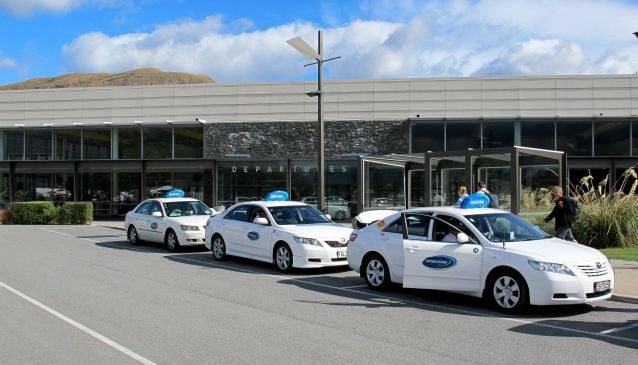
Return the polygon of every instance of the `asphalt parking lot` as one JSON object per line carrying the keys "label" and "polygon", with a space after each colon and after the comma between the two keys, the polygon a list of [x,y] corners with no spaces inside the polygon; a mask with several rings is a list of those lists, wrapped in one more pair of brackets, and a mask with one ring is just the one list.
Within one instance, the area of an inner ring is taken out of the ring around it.
{"label": "asphalt parking lot", "polygon": [[97,226],[0,226],[0,336],[2,364],[45,363],[83,364],[130,363],[260,363],[348,364],[383,363],[452,363],[456,364],[531,363],[566,364],[595,363],[634,364],[638,347],[638,304],[605,301],[592,306],[540,307],[523,316],[505,316],[484,307],[480,300],[441,292],[397,289],[384,293],[370,291],[356,273],[345,269],[303,271],[290,275],[279,275],[270,265],[237,259],[217,263],[209,252],[196,248],[173,254],[152,244],[132,247],[126,240],[123,231]]}

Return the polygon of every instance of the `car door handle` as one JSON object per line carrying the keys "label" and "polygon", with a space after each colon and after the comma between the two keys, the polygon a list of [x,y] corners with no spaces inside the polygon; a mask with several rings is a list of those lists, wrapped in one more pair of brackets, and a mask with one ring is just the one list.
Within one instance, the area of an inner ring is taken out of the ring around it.
{"label": "car door handle", "polygon": [[406,248],[409,252],[423,251],[423,249],[418,246],[410,245],[406,246]]}

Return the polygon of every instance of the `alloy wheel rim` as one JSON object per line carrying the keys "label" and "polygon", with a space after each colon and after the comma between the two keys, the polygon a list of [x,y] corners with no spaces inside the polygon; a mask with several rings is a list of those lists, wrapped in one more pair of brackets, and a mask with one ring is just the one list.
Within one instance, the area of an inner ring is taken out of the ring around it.
{"label": "alloy wheel rim", "polygon": [[174,234],[175,233],[169,233],[168,238],[168,246],[171,250],[175,248],[175,244],[176,238]]}
{"label": "alloy wheel rim", "polygon": [[367,266],[366,272],[368,280],[374,287],[379,286],[383,283],[385,275],[384,270],[382,263],[377,260],[371,260]]}
{"label": "alloy wheel rim", "polygon": [[510,309],[516,306],[520,300],[521,296],[520,288],[516,280],[511,277],[507,276],[502,276],[496,280],[493,288],[493,292],[494,298],[497,304],[501,307],[506,309]]}
{"label": "alloy wheel rim", "polygon": [[223,244],[220,239],[216,239],[214,242],[214,246],[213,248],[215,257],[217,258],[221,258],[223,254]]}
{"label": "alloy wheel rim", "polygon": [[130,240],[133,242],[137,242],[137,236],[135,228],[133,228],[132,230],[131,228],[130,235]]}
{"label": "alloy wheel rim", "polygon": [[290,263],[289,262],[290,258],[288,250],[284,247],[282,245],[277,251],[277,264],[280,269],[285,270],[289,267]]}

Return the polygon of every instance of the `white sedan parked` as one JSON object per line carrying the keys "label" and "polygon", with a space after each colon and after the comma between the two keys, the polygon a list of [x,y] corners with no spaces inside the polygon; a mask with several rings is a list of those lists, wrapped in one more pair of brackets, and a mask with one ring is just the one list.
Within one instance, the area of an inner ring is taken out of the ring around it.
{"label": "white sedan parked", "polygon": [[291,201],[257,201],[237,204],[210,219],[205,227],[206,247],[211,250],[215,259],[222,260],[230,255],[274,263],[279,271],[288,272],[294,268],[314,268],[347,265],[346,249],[351,229],[335,223],[316,209],[304,203]]}
{"label": "white sedan parked", "polygon": [[610,298],[614,287],[614,272],[608,259],[598,250],[549,236],[536,227],[514,214],[490,208],[470,209],[447,207],[408,209],[388,216],[378,222],[353,233],[348,246],[348,259],[350,267],[361,274],[370,288],[378,290],[386,289],[393,282],[408,288],[446,290],[483,298],[497,309],[504,312],[520,312],[528,305],[551,305],[589,303]]}
{"label": "white sedan parked", "polygon": [[204,228],[208,218],[215,212],[197,199],[187,198],[156,198],[143,201],[125,216],[125,230],[131,244],[136,245],[141,241],[163,242],[170,251],[176,251],[182,246],[204,245]]}

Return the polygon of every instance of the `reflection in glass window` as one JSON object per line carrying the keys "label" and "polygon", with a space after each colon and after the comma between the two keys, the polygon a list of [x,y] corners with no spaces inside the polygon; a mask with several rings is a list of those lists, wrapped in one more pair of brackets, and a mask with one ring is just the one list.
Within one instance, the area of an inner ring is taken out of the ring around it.
{"label": "reflection in glass window", "polygon": [[555,150],[556,148],[555,144],[554,121],[521,121],[521,145],[527,147],[538,148],[542,149]]}
{"label": "reflection in glass window", "polygon": [[0,172],[0,208],[7,208],[10,201],[10,178],[8,170],[7,172]]}
{"label": "reflection in glass window", "polygon": [[630,127],[628,121],[596,121],[594,124],[594,150],[596,156],[628,156],[630,152]]}
{"label": "reflection in glass window", "polygon": [[137,127],[119,127],[114,129],[114,157],[117,159],[141,159],[141,128]]}
{"label": "reflection in glass window", "polygon": [[24,130],[2,130],[0,133],[0,144],[2,144],[0,152],[0,159],[5,160],[23,160],[24,138]]}
{"label": "reflection in glass window", "polygon": [[173,188],[172,173],[170,172],[155,172],[151,173],[147,173],[145,177],[145,198],[151,198],[162,197],[165,193]]}
{"label": "reflection in glass window", "polygon": [[140,193],[141,179],[141,173],[137,172],[122,172],[113,174],[114,201],[118,202],[119,215],[124,214],[138,204],[141,199]]}
{"label": "reflection in glass window", "polygon": [[556,125],[557,137],[557,150],[563,151],[572,156],[592,156],[592,123],[590,120],[574,121],[566,121],[558,120]]}
{"label": "reflection in glass window", "polygon": [[111,132],[110,128],[85,128],[83,131],[83,149],[84,147],[83,159],[111,159]]}
{"label": "reflection in glass window", "polygon": [[444,122],[420,122],[412,125],[411,144],[411,153],[414,153],[430,151],[444,151]]}
{"label": "reflection in glass window", "polygon": [[186,196],[194,198],[203,201],[204,199],[204,176],[203,171],[194,171],[190,172],[180,171],[174,173],[173,186],[184,191]]}
{"label": "reflection in glass window", "polygon": [[54,129],[55,143],[55,160],[79,160],[81,157],[81,130],[76,128],[76,129]]}
{"label": "reflection in glass window", "polygon": [[291,182],[292,188],[290,194],[290,200],[301,200],[302,198],[313,197],[316,199],[317,193],[317,160],[292,160]]}
{"label": "reflection in glass window", "polygon": [[145,159],[168,159],[172,158],[172,127],[152,127],[143,129],[143,153]]}
{"label": "reflection in glass window", "polygon": [[483,122],[483,148],[491,148],[510,147],[514,146],[514,125],[513,121],[502,121],[498,122]]}
{"label": "reflection in glass window", "polygon": [[15,174],[16,184],[15,201],[39,201],[52,200],[54,187],[53,174],[51,173],[24,173],[24,174]]}
{"label": "reflection in glass window", "polygon": [[174,127],[174,144],[175,158],[203,158],[203,126],[197,126],[193,127]]}
{"label": "reflection in glass window", "polygon": [[249,161],[242,160],[238,161],[227,161],[218,163],[218,204],[229,206],[237,202],[256,200],[263,199],[266,194],[272,191],[279,190],[286,190],[286,161]]}
{"label": "reflection in glass window", "polygon": [[25,129],[25,160],[48,160],[52,159],[52,153],[53,149],[52,142],[52,130],[47,128],[43,129]]}
{"label": "reflection in glass window", "polygon": [[364,210],[377,209],[403,209],[404,192],[403,188],[404,184],[404,168],[401,166],[393,166],[366,162],[365,177],[364,175],[366,189],[365,194],[365,203]]}
{"label": "reflection in glass window", "polygon": [[468,148],[479,149],[481,148],[481,126],[480,122],[448,122],[446,125],[446,150],[448,151],[467,150]]}

